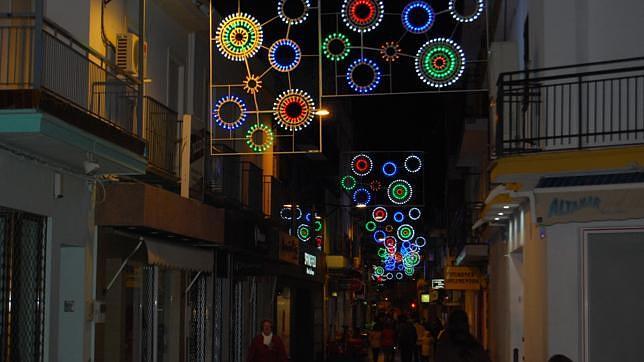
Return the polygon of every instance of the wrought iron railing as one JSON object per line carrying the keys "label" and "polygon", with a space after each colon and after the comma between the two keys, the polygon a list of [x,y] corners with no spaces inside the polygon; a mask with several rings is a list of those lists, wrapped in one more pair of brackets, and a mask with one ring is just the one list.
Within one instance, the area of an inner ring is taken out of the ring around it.
{"label": "wrought iron railing", "polygon": [[135,80],[110,63],[101,55],[76,40],[62,28],[48,21],[43,22],[42,30],[37,26],[34,16],[17,16],[9,14],[0,14],[0,80],[0,90],[39,90],[76,108],[131,134],[136,134],[137,114],[136,108],[138,92],[138,86]]}
{"label": "wrought iron railing", "polygon": [[176,171],[175,162],[178,144],[178,114],[164,105],[152,98],[146,96],[144,99],[145,120],[144,133],[144,138],[147,142],[148,148],[148,161],[150,165],[170,175],[175,175]]}
{"label": "wrought iron railing", "polygon": [[497,110],[498,117],[493,137],[495,144],[492,148],[492,158],[505,155],[560,150],[604,147],[644,143],[644,57],[532,70],[500,74],[498,79]]}

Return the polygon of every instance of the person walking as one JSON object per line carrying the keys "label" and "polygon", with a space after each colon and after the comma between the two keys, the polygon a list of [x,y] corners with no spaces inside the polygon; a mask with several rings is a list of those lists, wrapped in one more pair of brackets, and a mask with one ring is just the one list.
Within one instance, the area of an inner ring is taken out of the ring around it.
{"label": "person walking", "polygon": [[470,334],[468,318],[466,312],[462,310],[455,310],[449,314],[446,328],[440,337],[437,344],[435,362],[490,362],[489,357],[479,342]]}
{"label": "person walking", "polygon": [[413,361],[416,362],[420,362],[421,360],[422,350],[421,352],[422,346],[422,340],[426,330],[424,326],[420,322],[417,318],[414,322],[414,326],[416,330],[417,341],[416,344],[416,348],[413,352]]}
{"label": "person walking", "polygon": [[394,350],[396,339],[396,333],[393,326],[392,321],[387,321],[381,333],[381,348],[384,355],[384,362],[394,362]]}
{"label": "person walking", "polygon": [[427,362],[432,362],[434,353],[434,338],[429,330],[425,330],[421,339],[420,337],[421,343],[421,353],[422,361]]}
{"label": "person walking", "polygon": [[412,357],[415,350],[417,350],[417,336],[416,329],[414,326],[405,316],[401,316],[399,320],[400,322],[398,330],[398,345],[400,349],[401,359],[402,362],[412,362]]}
{"label": "person walking", "polygon": [[279,336],[273,334],[273,326],[271,320],[263,320],[261,326],[261,333],[254,338],[248,351],[247,362],[287,362],[287,356],[284,344],[282,340]]}
{"label": "person walking", "polygon": [[382,330],[382,326],[380,322],[376,322],[373,327],[373,329],[369,332],[368,336],[369,344],[372,354],[372,361],[377,362],[380,354],[381,346]]}

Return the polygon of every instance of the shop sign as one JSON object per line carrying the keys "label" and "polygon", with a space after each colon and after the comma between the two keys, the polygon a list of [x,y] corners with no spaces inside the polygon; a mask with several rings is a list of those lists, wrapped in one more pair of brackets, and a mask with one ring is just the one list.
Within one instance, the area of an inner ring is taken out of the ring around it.
{"label": "shop sign", "polygon": [[421,303],[430,303],[430,294],[428,293],[425,293],[421,294]]}
{"label": "shop sign", "polygon": [[315,272],[317,261],[317,260],[316,256],[305,252],[304,255],[304,264],[306,268],[306,274],[311,276],[315,276]]}
{"label": "shop sign", "polygon": [[551,225],[561,223],[594,221],[631,219],[644,217],[644,203],[640,200],[644,200],[644,189],[627,189],[623,190],[601,190],[578,192],[546,192],[535,190],[537,222],[543,225]]}
{"label": "shop sign", "polygon": [[450,290],[480,290],[481,276],[479,270],[473,267],[461,267],[449,266],[445,268],[445,289]]}
{"label": "shop sign", "polygon": [[436,290],[437,289],[444,289],[445,287],[445,279],[432,279],[432,289]]}
{"label": "shop sign", "polygon": [[287,262],[294,264],[299,264],[299,239],[296,237],[288,234],[284,232],[280,232],[279,237],[279,260]]}

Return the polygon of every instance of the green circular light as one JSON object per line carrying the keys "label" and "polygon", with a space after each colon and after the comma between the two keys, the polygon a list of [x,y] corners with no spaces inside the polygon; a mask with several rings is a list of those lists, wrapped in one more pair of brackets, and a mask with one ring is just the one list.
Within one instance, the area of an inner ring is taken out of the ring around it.
{"label": "green circular light", "polygon": [[404,241],[408,241],[412,239],[414,237],[415,231],[410,225],[405,224],[400,226],[397,231],[397,235],[400,240]]}
{"label": "green circular light", "polygon": [[379,248],[377,253],[380,258],[386,258],[387,255],[387,251],[383,248]]}
{"label": "green circular light", "polygon": [[[246,134],[246,142],[248,146],[252,151],[257,153],[264,152],[271,148],[273,144],[274,135],[270,127],[264,124],[253,124],[248,130]],[[255,139],[258,133],[262,133],[262,140],[263,141],[259,142]]]}
{"label": "green circular light", "polygon": [[[326,58],[330,60],[335,62],[340,61],[344,59],[349,55],[351,44],[348,38],[344,35],[340,33],[332,33],[325,37],[322,43],[322,51]],[[338,41],[342,43],[343,48],[340,53],[333,53],[330,48],[331,42]]]}
{"label": "green circular light", "polygon": [[407,267],[404,269],[404,273],[408,276],[413,276],[415,271],[414,268]]}
{"label": "green circular light", "polygon": [[380,266],[376,266],[378,267],[374,268],[374,273],[376,276],[380,276],[384,275],[384,269]]}
{"label": "green circular light", "polygon": [[314,223],[315,230],[316,232],[320,232],[322,230],[323,226],[322,222],[318,220],[317,219]]}
{"label": "green circular light", "polygon": [[377,226],[375,222],[371,221],[370,221],[365,224],[365,229],[370,232],[372,232],[376,230]]}
{"label": "green circular light", "polygon": [[309,227],[306,225],[300,225],[297,230],[297,235],[300,240],[304,242],[308,241],[309,240],[311,236],[311,232]]}
{"label": "green circular light", "polygon": [[353,190],[356,187],[357,183],[356,179],[352,176],[349,175],[342,178],[341,183],[342,188],[347,191]]}
{"label": "green circular light", "polygon": [[391,183],[388,188],[388,196],[391,202],[401,205],[406,203],[410,201],[412,196],[412,188],[410,183],[404,180],[396,180]]}
{"label": "green circular light", "polygon": [[215,39],[217,47],[224,57],[234,61],[243,61],[255,55],[261,47],[263,38],[263,33],[260,23],[253,17],[244,13],[237,13],[228,16],[222,20],[217,29]]}

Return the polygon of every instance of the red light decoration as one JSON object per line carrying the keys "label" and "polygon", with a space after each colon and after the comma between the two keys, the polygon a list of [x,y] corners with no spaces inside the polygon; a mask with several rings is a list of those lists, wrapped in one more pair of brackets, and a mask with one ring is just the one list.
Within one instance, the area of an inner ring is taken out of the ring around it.
{"label": "red light decoration", "polygon": [[354,173],[359,176],[365,176],[369,174],[372,170],[373,166],[373,161],[368,155],[361,154],[354,157],[352,161],[352,168]]}
{"label": "red light decoration", "polygon": [[364,25],[368,24],[373,21],[376,16],[376,8],[375,4],[371,1],[367,0],[357,0],[350,3],[349,8],[348,14],[351,21],[355,23],[360,25]]}
{"label": "red light decoration", "polygon": [[298,131],[308,126],[314,118],[314,113],[315,109],[312,97],[305,92],[297,89],[284,91],[277,99],[273,108],[273,113],[277,120],[279,125],[283,128],[290,131]]}

